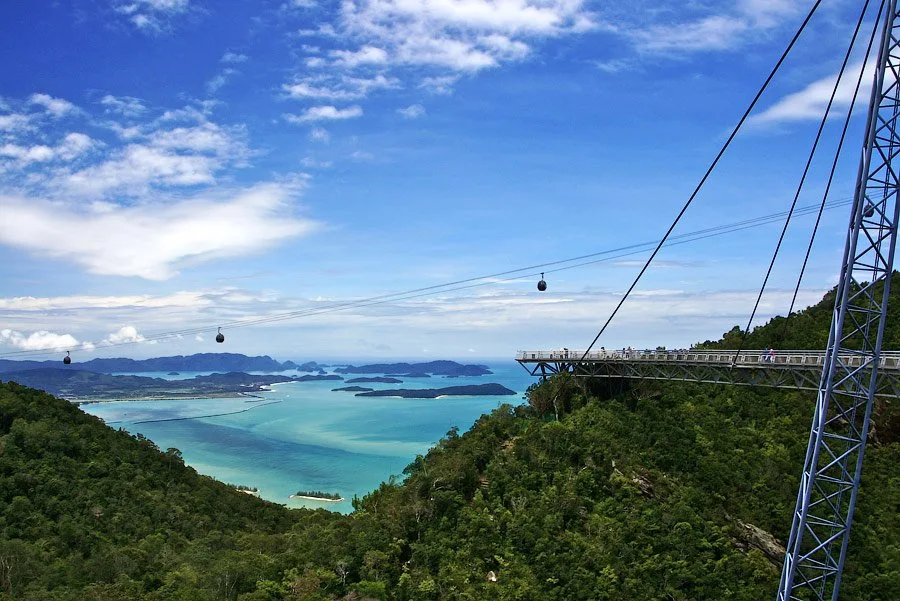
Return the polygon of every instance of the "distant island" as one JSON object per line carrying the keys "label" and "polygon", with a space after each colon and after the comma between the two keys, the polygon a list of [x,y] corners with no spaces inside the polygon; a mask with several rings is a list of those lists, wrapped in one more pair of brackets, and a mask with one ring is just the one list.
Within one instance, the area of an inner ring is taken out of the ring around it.
{"label": "distant island", "polygon": [[[44,390],[50,393],[77,403],[104,400],[175,400],[185,398],[208,398],[242,396],[269,390],[272,384],[299,381],[310,378],[317,379],[321,376],[254,375],[241,372],[217,373],[178,380],[129,375],[113,375],[55,367],[0,374],[0,380],[16,382],[23,385]],[[340,375],[327,378],[341,380]]]}
{"label": "distant island", "polygon": [[455,386],[436,389],[409,389],[381,390],[357,393],[356,397],[390,397],[413,398],[435,398],[445,396],[489,396],[512,395],[518,394],[500,384],[493,383],[489,384]]}
{"label": "distant island", "polygon": [[389,375],[395,376],[399,378],[429,378],[432,376],[428,373],[422,372],[415,372],[411,373],[397,374],[392,373]]}
{"label": "distant island", "polygon": [[318,500],[336,502],[340,502],[345,499],[336,493],[328,493],[320,491],[302,491],[302,489],[288,498],[297,498],[313,500]]}
{"label": "distant island", "polygon": [[[290,370],[309,371],[319,371],[322,367],[314,362],[304,364],[299,366],[292,361],[280,362],[268,356],[257,356],[253,357],[234,353],[202,353],[186,356],[174,356],[137,360],[125,358],[100,358],[79,362],[77,356],[73,356],[73,362],[70,368],[91,372],[104,373],[178,372],[193,371],[244,372],[258,371],[263,372],[277,372]],[[45,368],[59,368],[62,361],[26,361],[0,360],[0,373],[15,372]]]}
{"label": "distant island", "polygon": [[351,365],[334,369],[334,373],[355,374],[383,374],[390,375],[406,373],[428,374],[450,376],[471,376],[492,375],[491,371],[485,365],[464,365],[454,361],[440,360],[423,363],[411,363],[373,364],[358,366]]}
{"label": "distant island", "polygon": [[[280,362],[268,356],[253,357],[232,353],[204,353],[187,356],[174,356],[140,360],[122,358],[94,359],[63,366],[61,361],[24,361],[0,360],[0,381],[14,381],[23,385],[43,390],[76,403],[118,400],[168,400],[246,396],[254,397],[255,393],[271,390],[272,385],[290,382],[345,381],[343,374],[365,374],[346,380],[348,384],[376,383],[385,384],[403,384],[400,375],[416,378],[484,376],[492,373],[485,365],[465,365],[452,361],[433,361],[425,363],[399,363],[338,366],[330,375],[324,372],[322,364],[312,361],[298,365],[292,361]],[[353,392],[360,396],[401,396],[407,398],[434,398],[438,396],[516,394],[501,386],[486,384],[424,390],[403,389],[378,391],[370,387],[352,386],[337,388],[333,391]],[[170,379],[138,375],[146,371],[163,372],[174,377],[190,371],[215,372],[186,379]],[[305,375],[291,375],[276,373],[253,374],[248,372],[278,372],[286,370],[309,372]],[[123,373],[134,372],[136,375],[115,375],[107,372]],[[228,369],[237,365],[240,369]]]}
{"label": "distant island", "polygon": [[402,380],[396,378],[390,377],[359,377],[346,380],[347,383],[389,383],[393,384],[398,383],[402,383]]}
{"label": "distant island", "polygon": [[296,371],[324,373],[326,365],[319,364],[315,361],[311,361],[295,366]]}
{"label": "distant island", "polygon": [[303,375],[292,379],[295,381],[301,382],[310,381],[342,381],[343,377],[336,375]]}

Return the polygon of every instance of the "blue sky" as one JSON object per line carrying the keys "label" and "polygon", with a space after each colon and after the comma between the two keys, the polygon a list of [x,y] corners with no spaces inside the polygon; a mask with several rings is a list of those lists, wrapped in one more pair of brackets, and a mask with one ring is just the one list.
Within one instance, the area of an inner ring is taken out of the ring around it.
{"label": "blue sky", "polygon": [[[212,343],[218,325],[311,310],[551,262],[657,239],[664,233],[813,2],[788,0],[583,2],[578,0],[298,0],[213,2],[201,0],[9,0],[0,6],[3,74],[0,80],[0,355],[40,350],[48,358],[70,349],[79,357],[168,355],[224,350],[289,358],[392,357],[512,357],[518,349],[586,347],[648,255],[638,254],[548,274],[548,292],[534,290],[540,267],[471,288],[227,330],[227,345]],[[684,233],[787,210],[861,3],[827,1],[752,118],[675,233]],[[610,347],[686,346],[746,322],[782,226],[774,224],[664,249],[600,344]],[[836,282],[849,208],[827,210],[799,301],[806,306]],[[786,312],[813,219],[804,216],[791,228],[757,321]],[[849,198],[858,159],[851,151],[841,166],[830,199]],[[819,202],[830,153],[816,163],[801,205]],[[833,149],[840,118],[827,125],[825,148]],[[863,119],[855,118],[850,147],[858,149]],[[838,94],[838,107],[847,109],[850,87]],[[158,341],[159,333],[193,330]]]}

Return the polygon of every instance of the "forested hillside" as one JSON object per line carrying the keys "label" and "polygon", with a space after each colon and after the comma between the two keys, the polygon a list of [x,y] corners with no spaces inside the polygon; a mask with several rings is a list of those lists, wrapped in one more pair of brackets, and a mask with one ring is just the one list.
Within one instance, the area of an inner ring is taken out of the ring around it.
{"label": "forested hillside", "polygon": [[[787,318],[780,316],[775,317],[765,324],[753,328],[744,339],[742,326],[737,325],[723,335],[719,341],[708,340],[695,346],[702,348],[735,349],[742,347],[746,349],[762,349],[766,348],[787,349],[815,349],[824,350],[827,345],[829,328],[834,310],[836,289],[831,289],[818,303],[800,311],[796,311]],[[892,276],[888,314],[885,324],[883,346],[885,350],[900,350],[900,272],[895,271]],[[883,285],[876,286],[878,298],[883,294]]]}
{"label": "forested hillside", "polygon": [[[433,449],[407,466],[405,481],[387,483],[355,503],[356,511],[348,517],[323,511],[286,510],[199,475],[183,464],[176,449],[158,451],[150,441],[112,430],[63,401],[14,384],[0,385],[0,600],[238,600],[245,601],[355,599],[403,600],[752,600],[773,598],[794,502],[812,414],[812,394],[725,386],[655,383],[587,385],[563,375],[529,391],[526,405],[502,407],[481,419],[465,435],[452,430]],[[880,412],[869,446],[841,599],[849,601],[893,601],[900,587],[900,445]]]}

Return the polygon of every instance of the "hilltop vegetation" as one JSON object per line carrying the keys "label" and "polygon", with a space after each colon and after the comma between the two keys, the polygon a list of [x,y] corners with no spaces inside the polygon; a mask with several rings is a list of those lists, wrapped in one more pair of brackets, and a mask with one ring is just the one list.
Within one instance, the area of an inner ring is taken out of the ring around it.
{"label": "hilltop vegetation", "polygon": [[[794,502],[812,414],[812,394],[777,390],[657,382],[590,385],[562,376],[529,390],[527,405],[502,407],[483,417],[465,435],[454,430],[406,468],[404,482],[389,482],[354,503],[355,512],[347,517],[322,510],[287,510],[199,475],[183,464],[177,449],[159,450],[149,441],[112,430],[62,400],[13,384],[0,385],[0,600],[162,600],[306,601],[379,599],[396,601],[479,600],[753,600],[773,597]],[[884,413],[878,413],[866,460],[841,601],[890,601],[900,589],[900,445]]]}
{"label": "hilltop vegetation", "polygon": [[[788,318],[778,315],[765,324],[754,328],[747,334],[746,340],[742,341],[744,331],[741,326],[736,325],[716,341],[708,340],[695,346],[699,348],[722,349],[736,349],[742,346],[746,349],[762,349],[766,348],[787,349],[814,349],[823,350],[827,347],[829,329],[835,305],[836,287],[827,292],[821,301],[803,310],[795,312]],[[900,350],[900,272],[895,271],[892,276],[888,313],[885,325],[883,350]],[[878,286],[876,290],[878,299],[883,292],[883,286]]]}
{"label": "hilltop vegetation", "polygon": [[[165,599],[318,600],[343,598],[353,591],[374,599],[422,600],[431,599],[758,599],[771,595],[778,577],[779,550],[761,532],[785,539],[811,411],[810,399],[802,394],[694,385],[642,386],[603,401],[589,400],[578,386],[562,377],[530,393],[534,405],[500,408],[463,435],[453,430],[426,455],[409,465],[405,483],[390,482],[355,502],[356,512],[348,517],[323,511],[290,511],[233,490],[184,467],[176,450],[158,451],[149,441],[113,431],[63,401],[10,383],[0,387],[1,447],[0,589],[14,599]],[[900,584],[900,530],[896,522],[900,493],[900,444],[875,444],[869,450],[843,599],[889,600]],[[562,415],[558,422],[541,402],[554,396]],[[485,579],[492,570],[498,582]]]}
{"label": "hilltop vegetation", "polygon": [[[281,507],[238,492],[185,466],[177,449],[160,450],[148,439],[113,430],[69,403],[14,383],[0,384],[0,598],[29,599],[140,598],[141,591],[166,589],[166,578],[184,583],[191,582],[199,590],[215,586],[216,564],[230,557],[231,541],[287,531],[295,518]],[[110,587],[120,590],[120,597],[105,597],[98,592]],[[192,562],[180,559],[180,555],[196,553]]]}

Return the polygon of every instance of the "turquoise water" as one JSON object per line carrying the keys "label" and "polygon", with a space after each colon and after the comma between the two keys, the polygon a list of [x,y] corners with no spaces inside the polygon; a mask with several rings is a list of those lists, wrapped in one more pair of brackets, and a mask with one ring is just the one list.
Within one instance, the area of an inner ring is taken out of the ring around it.
{"label": "turquoise water", "polygon": [[[358,384],[376,389],[427,388],[497,382],[517,392],[517,396],[453,397],[438,399],[360,398],[349,392],[334,392],[330,389],[348,385],[338,381],[284,383],[274,386],[272,391],[258,393],[258,398],[200,399],[194,400],[107,402],[82,405],[82,409],[105,420],[109,425],[147,436],[162,449],[178,447],[188,465],[221,481],[258,487],[263,498],[292,507],[320,507],[349,513],[353,496],[363,496],[393,475],[399,476],[416,455],[426,451],[454,426],[465,432],[477,418],[504,403],[520,404],[526,387],[535,380],[513,362],[506,364],[489,365],[494,375],[458,378],[410,378],[402,384]],[[300,489],[339,493],[345,500],[339,503],[288,498]],[[177,378],[193,377],[193,373],[183,372]],[[157,373],[140,375],[168,377]]]}

